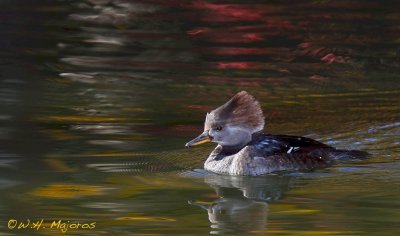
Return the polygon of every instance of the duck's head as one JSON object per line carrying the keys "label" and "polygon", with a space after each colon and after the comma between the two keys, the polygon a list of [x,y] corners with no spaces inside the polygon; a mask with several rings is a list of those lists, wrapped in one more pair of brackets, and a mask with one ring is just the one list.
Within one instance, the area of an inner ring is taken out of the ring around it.
{"label": "duck's head", "polygon": [[194,139],[188,142],[185,146],[188,147],[208,142],[215,142],[222,146],[243,146],[250,142],[252,137],[252,134],[263,130],[264,126],[264,116],[258,101],[252,96],[245,91],[241,91],[235,95],[227,102],[223,105],[208,113],[206,116],[203,133]]}

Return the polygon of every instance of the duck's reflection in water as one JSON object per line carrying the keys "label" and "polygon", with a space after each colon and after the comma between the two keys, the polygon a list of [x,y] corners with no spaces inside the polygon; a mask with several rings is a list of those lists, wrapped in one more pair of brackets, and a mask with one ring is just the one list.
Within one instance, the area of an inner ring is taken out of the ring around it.
{"label": "duck's reflection in water", "polygon": [[262,230],[266,230],[267,226],[268,210],[268,203],[281,198],[284,192],[288,189],[291,184],[291,177],[287,176],[275,175],[259,177],[231,176],[227,176],[214,174],[204,174],[204,181],[215,189],[218,199],[213,201],[212,205],[196,201],[189,201],[189,204],[199,207],[207,211],[212,230],[209,232],[212,234],[242,234]]}

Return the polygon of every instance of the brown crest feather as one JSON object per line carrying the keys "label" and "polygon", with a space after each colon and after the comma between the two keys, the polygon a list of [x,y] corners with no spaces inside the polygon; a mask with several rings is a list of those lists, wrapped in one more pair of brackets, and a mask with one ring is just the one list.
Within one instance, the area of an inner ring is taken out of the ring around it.
{"label": "brown crest feather", "polygon": [[207,114],[206,119],[205,126],[205,130],[212,128],[218,125],[225,125],[227,124],[245,127],[250,129],[255,132],[263,130],[264,126],[264,116],[262,110],[258,101],[252,96],[245,91],[241,91],[235,95],[227,102],[223,105],[219,107]]}

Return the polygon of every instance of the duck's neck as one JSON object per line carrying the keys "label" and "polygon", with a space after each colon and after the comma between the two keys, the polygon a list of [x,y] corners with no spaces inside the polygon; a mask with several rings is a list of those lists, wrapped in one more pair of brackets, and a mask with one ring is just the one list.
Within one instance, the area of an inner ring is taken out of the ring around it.
{"label": "duck's neck", "polygon": [[259,132],[255,133],[253,133],[250,140],[246,140],[241,143],[237,145],[227,146],[229,145],[220,145],[222,149],[221,152],[221,154],[226,155],[232,155],[238,152],[243,148],[250,143],[251,143],[259,139],[260,135],[263,135]]}
{"label": "duck's neck", "polygon": [[223,155],[231,155],[235,154],[240,151],[243,147],[247,145],[247,143],[242,145],[226,146],[222,146],[221,145],[222,149],[220,153]]}

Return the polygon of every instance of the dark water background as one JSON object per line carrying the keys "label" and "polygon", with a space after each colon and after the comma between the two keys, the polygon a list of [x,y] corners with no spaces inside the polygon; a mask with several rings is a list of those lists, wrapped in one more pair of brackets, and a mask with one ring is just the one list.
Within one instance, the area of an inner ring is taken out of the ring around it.
{"label": "dark water background", "polygon": [[[1,235],[61,235],[61,229],[51,228],[51,222],[61,220],[67,224],[96,222],[94,229],[69,229],[67,235],[207,235],[211,233],[247,235],[395,235],[400,233],[400,17],[398,1],[293,1],[229,0],[223,1],[183,0],[85,0],[41,0],[2,0],[0,4],[0,229]],[[259,99],[267,117],[266,132],[307,136],[340,148],[365,150],[373,154],[371,159],[343,164],[310,173],[295,173],[254,178],[222,176],[207,174],[199,170],[213,145],[187,150],[183,148],[185,142],[197,135],[201,130],[205,113],[221,104],[239,90],[246,90]],[[41,228],[9,229],[8,224],[13,219],[20,222],[45,220]]]}

